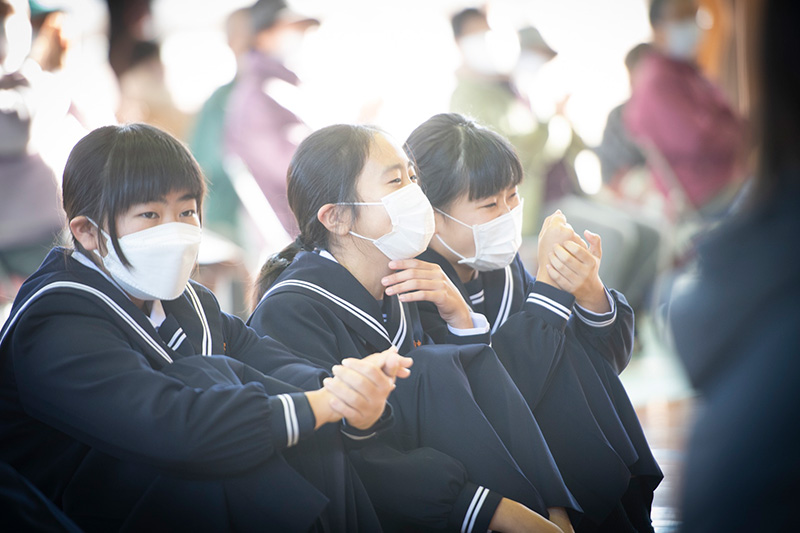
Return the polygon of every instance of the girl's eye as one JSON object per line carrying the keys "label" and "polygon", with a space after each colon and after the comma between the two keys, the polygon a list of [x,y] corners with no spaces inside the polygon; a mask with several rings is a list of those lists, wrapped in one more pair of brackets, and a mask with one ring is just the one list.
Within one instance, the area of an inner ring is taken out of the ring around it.
{"label": "girl's eye", "polygon": [[516,191],[514,192],[510,195],[509,194],[509,199],[514,198],[518,196],[518,194]]}
{"label": "girl's eye", "polygon": [[487,209],[491,209],[497,206],[497,203],[495,202],[481,206],[481,208]]}
{"label": "girl's eye", "polygon": [[181,213],[181,216],[184,217],[193,217],[197,215],[197,213],[195,209],[190,209]]}
{"label": "girl's eye", "polygon": [[418,181],[418,177],[414,174],[410,174],[409,177],[409,178],[411,181],[416,183]]}
{"label": "girl's eye", "polygon": [[401,178],[397,178],[392,180],[388,183],[393,184],[398,184],[402,182],[402,180]]}
{"label": "girl's eye", "polygon": [[147,219],[154,219],[158,218],[158,214],[155,212],[149,211],[151,212],[145,212],[140,214],[141,217]]}

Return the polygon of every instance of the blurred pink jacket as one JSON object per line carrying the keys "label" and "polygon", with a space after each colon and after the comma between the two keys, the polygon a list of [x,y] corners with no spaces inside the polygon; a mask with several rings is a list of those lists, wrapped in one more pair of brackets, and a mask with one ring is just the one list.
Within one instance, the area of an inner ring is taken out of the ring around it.
{"label": "blurred pink jacket", "polygon": [[[696,66],[688,62],[673,59],[655,52],[643,58],[635,73],[631,99],[625,106],[624,121],[632,136],[644,149],[648,157],[655,149],[666,162],[682,188],[688,200],[695,208],[699,208],[711,200],[736,177],[738,158],[744,143],[744,124],[731,108],[721,91],[702,75]],[[664,175],[664,167],[649,160],[658,187],[666,194],[674,182]]]}
{"label": "blurred pink jacket", "polygon": [[225,117],[225,152],[239,157],[249,169],[287,232],[293,239],[299,232],[295,219],[288,205],[286,179],[288,167],[298,143],[297,129],[306,127],[300,118],[265,92],[268,81],[277,79],[292,85],[300,83],[297,76],[276,59],[251,50],[246,59],[245,66],[230,95]]}

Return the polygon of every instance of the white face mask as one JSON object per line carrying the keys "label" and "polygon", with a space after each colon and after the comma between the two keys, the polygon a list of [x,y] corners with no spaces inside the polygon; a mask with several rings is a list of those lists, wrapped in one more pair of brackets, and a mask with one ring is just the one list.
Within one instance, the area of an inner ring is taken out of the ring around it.
{"label": "white face mask", "polygon": [[119,239],[120,248],[131,266],[127,267],[122,263],[113,246],[110,236],[105,231],[100,230],[106,241],[107,254],[104,258],[95,250],[109,274],[130,296],[143,300],[173,300],[182,294],[193,270],[197,257],[201,240],[202,229],[198,226],[181,222],[170,222],[126,235]]}
{"label": "white face mask", "polygon": [[468,258],[453,249],[438,235],[439,242],[460,259],[457,263],[466,265],[478,271],[491,271],[506,267],[513,261],[521,245],[522,237],[523,199],[521,199],[519,204],[509,212],[485,223],[471,226],[437,209],[441,214],[462,225],[472,229],[475,243],[475,256]]}
{"label": "white face mask", "polygon": [[697,49],[701,36],[701,31],[694,18],[684,20],[667,22],[665,26],[666,34],[666,51],[669,56],[677,59],[686,60],[690,60],[695,57]]}
{"label": "white face mask", "polygon": [[432,206],[420,187],[413,183],[381,198],[381,202],[342,203],[338,205],[384,206],[392,221],[392,230],[384,235],[377,239],[371,239],[350,231],[353,236],[373,242],[377,248],[391,260],[397,260],[413,258],[425,251],[433,235],[435,228],[435,223]]}

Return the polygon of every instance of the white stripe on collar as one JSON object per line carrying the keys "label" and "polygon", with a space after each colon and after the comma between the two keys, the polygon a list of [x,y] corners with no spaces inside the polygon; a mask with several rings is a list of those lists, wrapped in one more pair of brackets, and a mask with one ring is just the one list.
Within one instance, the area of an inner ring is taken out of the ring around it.
{"label": "white stripe on collar", "polygon": [[492,334],[496,333],[497,329],[508,319],[512,303],[512,298],[514,283],[510,265],[508,265],[504,268],[505,278],[504,291],[497,317],[491,331]]}
{"label": "white stripe on collar", "polygon": [[[394,338],[390,343],[395,346],[401,346],[405,339],[408,328],[403,304],[399,301],[400,311],[400,323]],[[316,252],[320,256],[339,264],[338,260],[326,249],[320,249]],[[376,321],[372,321],[376,324],[383,330],[378,332],[388,340],[388,333],[386,329]],[[362,313],[368,318],[373,318],[365,313],[359,308],[343,299],[342,300]],[[323,291],[322,295],[328,296],[323,292],[329,292],[317,285],[311,284]],[[361,314],[352,313],[361,319],[364,320]],[[264,296],[265,299],[271,290]],[[372,324],[367,324],[374,328]],[[351,313],[354,311],[348,309]]]}
{"label": "white stripe on collar", "polygon": [[187,283],[186,290],[188,293],[193,306],[200,320],[203,331],[203,338],[201,348],[201,355],[207,356],[211,355],[212,345],[212,341],[210,329],[207,318],[199,298],[195,290],[190,283]]}
{"label": "white stripe on collar", "polygon": [[392,344],[399,347],[402,346],[406,336],[407,330],[407,325],[403,302],[398,302],[400,309],[400,323],[396,334]]}
{"label": "white stripe on collar", "polygon": [[[367,313],[348,301],[332,293],[313,283],[301,280],[293,280],[289,279],[281,282],[272,286],[265,294],[262,300],[266,299],[270,294],[280,287],[289,286],[301,287],[321,295],[343,308],[361,320],[385,339],[388,343],[393,344],[384,326]],[[404,323],[404,315],[401,315]]]}
{"label": "white stripe on collar", "polygon": [[[211,334],[207,319],[199,299],[193,287],[187,282],[186,289],[189,293],[190,299],[200,320],[203,331],[203,338],[201,350],[201,355],[211,355],[212,343]],[[83,254],[76,250],[72,255],[74,259],[83,265],[94,270],[102,275],[123,293],[129,300],[130,297],[108,274],[99,268],[96,264]],[[163,307],[160,300],[152,300],[152,306],[150,315],[148,318],[155,328],[159,327],[162,324],[166,317]]]}
{"label": "white stripe on collar", "polygon": [[0,346],[13,325],[26,308],[37,298],[46,292],[60,288],[67,288],[80,290],[96,296],[121,318],[138,334],[163,358],[169,363],[173,362],[171,358],[155,339],[148,334],[131,316],[110,297],[101,291],[93,287],[81,283],[69,281],[57,281],[44,286],[31,295],[11,318],[7,321],[5,330],[0,340]]}

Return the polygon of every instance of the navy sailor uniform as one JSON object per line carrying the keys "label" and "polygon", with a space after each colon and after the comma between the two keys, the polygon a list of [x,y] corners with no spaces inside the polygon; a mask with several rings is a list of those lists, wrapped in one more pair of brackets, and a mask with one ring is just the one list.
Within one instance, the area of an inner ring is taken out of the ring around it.
{"label": "navy sailor uniform", "polygon": [[300,252],[264,296],[248,322],[257,332],[275,337],[293,351],[328,369],[347,357],[361,357],[396,345],[400,353],[414,358],[411,377],[398,381],[391,398],[396,424],[376,441],[350,454],[386,529],[411,526],[454,531],[485,531],[502,496],[513,499],[546,516],[548,507],[564,507],[573,511],[580,509],[566,488],[539,429],[526,403],[492,350],[487,346],[488,328],[463,337],[449,330],[444,334],[450,342],[465,344],[432,346],[430,338],[423,332],[416,305],[402,302],[395,296],[386,296],[379,302],[355,278],[326,252]]}
{"label": "navy sailor uniform", "polygon": [[349,531],[380,528],[377,517],[343,447],[339,426],[330,423],[314,433],[315,418],[302,390],[318,388],[329,372],[293,355],[275,340],[258,336],[237,318],[221,312],[213,294],[192,281],[178,299],[161,302],[165,316],[158,327],[107,277],[81,254],[56,247],[22,287],[0,335],[0,461],[8,463],[85,530]]}
{"label": "navy sailor uniform", "polygon": [[[475,312],[483,313],[492,325],[492,345],[532,409],[568,486],[584,510],[584,517],[595,524],[617,520],[622,505],[636,526],[636,516],[644,506],[648,515],[653,491],[664,476],[652,454],[632,405],[618,376],[628,363],[631,354],[633,331],[633,312],[622,294],[613,290],[606,290],[612,310],[605,314],[595,314],[577,305],[571,294],[535,280],[526,270],[519,255],[504,269],[479,273],[473,280],[463,283],[447,260],[429,248],[419,259],[440,265]],[[445,325],[432,303],[423,302],[419,307],[424,329],[436,340],[445,342]],[[644,517],[640,527],[647,529],[650,517]],[[582,526],[589,531],[592,526],[585,522]]]}

